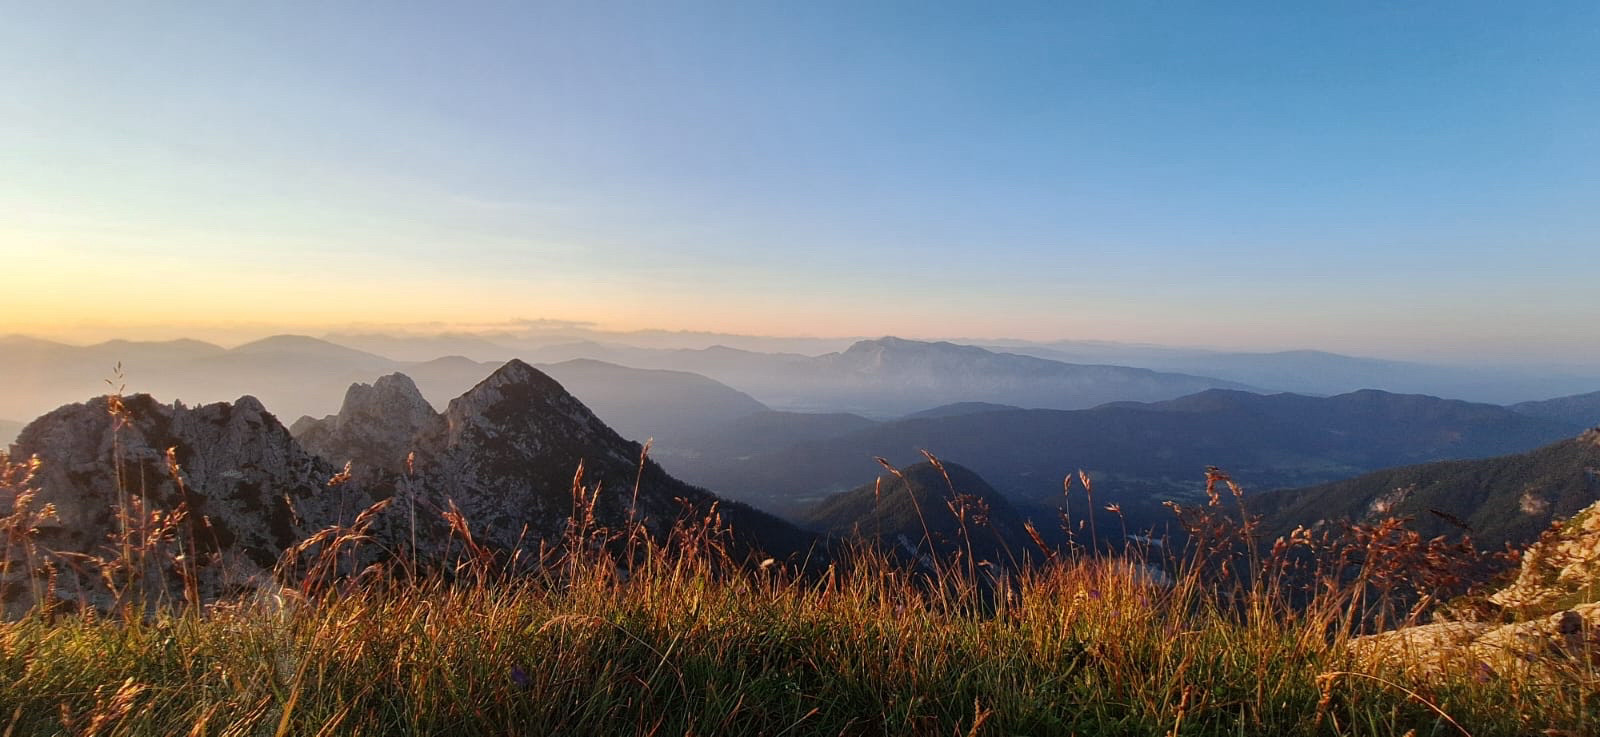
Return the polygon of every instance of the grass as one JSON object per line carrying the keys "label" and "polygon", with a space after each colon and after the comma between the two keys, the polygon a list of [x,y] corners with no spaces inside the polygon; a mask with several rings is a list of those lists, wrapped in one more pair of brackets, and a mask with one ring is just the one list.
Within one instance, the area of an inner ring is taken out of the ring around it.
{"label": "grass", "polygon": [[1479,681],[1465,668],[1461,678],[1425,683],[1360,667],[1340,648],[1293,622],[1240,621],[1147,582],[1136,570],[1113,562],[1083,561],[1028,574],[1012,599],[995,611],[953,610],[888,570],[863,569],[802,584],[773,575],[720,576],[694,565],[653,572],[623,584],[599,569],[565,587],[538,580],[455,586],[442,583],[365,588],[315,601],[259,601],[145,618],[33,617],[0,628],[0,714],[12,734],[727,734],[1261,734],[1459,734],[1526,734],[1549,726],[1579,734],[1596,723],[1594,697],[1555,686],[1527,694],[1524,684]]}
{"label": "grass", "polygon": [[[1347,636],[1400,610],[1414,621],[1421,609],[1395,599],[1428,600],[1441,579],[1433,573],[1410,579],[1379,564],[1392,558],[1420,565],[1388,548],[1391,531],[1362,531],[1363,550],[1340,549],[1335,558],[1260,552],[1250,545],[1251,517],[1230,509],[1219,490],[1229,479],[1215,470],[1208,479],[1212,504],[1178,513],[1204,546],[1172,564],[1170,581],[1136,559],[1069,550],[1020,571],[957,560],[938,566],[910,565],[862,544],[837,552],[825,570],[802,572],[783,564],[734,565],[717,545],[714,523],[683,524],[668,542],[591,528],[590,515],[576,514],[572,534],[534,573],[506,576],[480,549],[454,571],[418,576],[399,563],[391,574],[323,579],[200,606],[191,595],[151,607],[128,602],[119,611],[69,613],[41,606],[0,626],[0,735],[1079,735],[1579,735],[1600,729],[1592,667],[1573,666],[1557,681],[1488,675],[1468,662],[1430,677],[1353,656]],[[26,546],[26,518],[13,516],[6,543],[7,561]],[[26,484],[25,466],[3,476],[15,499]],[[465,544],[468,522],[452,520]]]}

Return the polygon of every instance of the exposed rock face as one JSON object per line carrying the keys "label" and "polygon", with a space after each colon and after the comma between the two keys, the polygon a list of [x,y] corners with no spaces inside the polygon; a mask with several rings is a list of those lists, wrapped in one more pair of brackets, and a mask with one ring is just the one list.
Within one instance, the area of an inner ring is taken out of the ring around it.
{"label": "exposed rock face", "polygon": [[[17,441],[17,459],[36,455],[42,462],[34,508],[53,504],[56,518],[41,527],[36,542],[51,551],[93,555],[119,547],[112,539],[122,527],[116,510],[138,508],[142,520],[153,510],[189,509],[185,539],[197,547],[189,557],[205,559],[203,595],[209,598],[265,577],[284,551],[332,525],[349,526],[362,511],[382,499],[390,503],[372,519],[373,550],[406,551],[414,539],[418,559],[444,560],[453,547],[450,530],[439,513],[455,502],[479,544],[507,553],[518,548],[526,552],[563,535],[574,512],[573,477],[581,463],[586,486],[601,485],[592,509],[595,523],[618,530],[632,518],[660,536],[685,514],[703,518],[715,506],[743,543],[780,555],[805,550],[812,538],[773,517],[738,504],[724,504],[711,493],[675,480],[653,462],[641,463],[642,447],[617,435],[550,377],[519,361],[511,361],[451,404],[445,414],[434,413],[407,377],[396,375],[350,389],[340,415],[296,423],[302,437],[327,457],[313,455],[252,397],[194,408],[164,405],[144,394],[126,398],[115,417],[108,397],[63,407],[29,424]],[[91,575],[58,592],[65,598],[104,601]],[[358,472],[330,488],[347,459]],[[4,597],[16,602],[18,581],[8,581]],[[349,566],[370,563],[373,553]]]}
{"label": "exposed rock face", "polygon": [[319,420],[303,416],[290,430],[306,450],[337,464],[351,461],[397,473],[404,472],[406,457],[416,449],[413,444],[419,436],[436,433],[443,423],[443,419],[424,398],[413,381],[403,374],[396,373],[379,378],[373,385],[358,383],[348,389],[339,413]]}
{"label": "exposed rock face", "polygon": [[[1486,676],[1517,673],[1539,679],[1554,679],[1557,673],[1575,668],[1590,673],[1600,662],[1600,502],[1595,503],[1552,530],[1523,552],[1522,566],[1514,583],[1490,595],[1489,600],[1517,621],[1508,625],[1489,622],[1444,622],[1387,632],[1357,639],[1352,645],[1357,654],[1379,661],[1398,662],[1423,672],[1462,667],[1475,667]],[[1600,431],[1585,434],[1581,441],[1600,443]]]}
{"label": "exposed rock face", "polygon": [[1514,583],[1489,597],[1492,602],[1511,611],[1523,614],[1544,613],[1581,603],[1600,601],[1600,503],[1596,503],[1568,520],[1525,551],[1517,579]]}
{"label": "exposed rock face", "polygon": [[[27,425],[15,445],[16,457],[37,456],[41,461],[34,508],[52,504],[56,515],[41,525],[35,542],[47,550],[72,554],[116,554],[114,536],[122,527],[116,511],[125,498],[136,530],[152,527],[151,513],[187,509],[180,537],[194,548],[189,554],[203,563],[199,572],[207,596],[258,579],[275,564],[282,550],[322,528],[345,521],[384,494],[380,485],[329,490],[326,483],[336,472],[331,465],[305,452],[273,415],[252,397],[191,408],[161,404],[145,394],[123,398],[121,412],[113,417],[111,400],[105,397],[60,408]],[[63,575],[61,597],[99,603],[109,594],[89,576]]]}

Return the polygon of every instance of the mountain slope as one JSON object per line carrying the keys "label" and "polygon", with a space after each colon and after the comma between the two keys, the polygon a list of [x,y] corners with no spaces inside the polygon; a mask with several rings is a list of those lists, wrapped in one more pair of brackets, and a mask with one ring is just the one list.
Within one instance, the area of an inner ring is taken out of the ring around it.
{"label": "mountain slope", "polygon": [[889,422],[851,434],[740,459],[706,459],[674,464],[675,471],[688,479],[784,514],[796,514],[823,496],[868,482],[882,472],[872,458],[880,455],[899,465],[918,461],[920,448],[962,462],[1016,503],[1057,503],[1063,476],[1081,467],[1093,473],[1105,501],[1119,500],[1131,511],[1136,503],[1196,494],[1204,467],[1222,466],[1252,490],[1308,486],[1403,464],[1520,452],[1573,434],[1578,430],[1563,423],[1520,415],[1502,407],[1369,391],[1329,398],[1213,391],[1166,403],[1110,405],[1079,411],[1021,410]]}
{"label": "mountain slope", "polygon": [[1393,515],[1412,517],[1414,526],[1426,537],[1464,532],[1459,523],[1465,523],[1476,541],[1493,548],[1507,542],[1518,545],[1534,541],[1553,519],[1563,519],[1600,499],[1600,430],[1591,430],[1580,436],[1523,453],[1483,459],[1439,462],[1382,470],[1351,479],[1307,488],[1268,493],[1253,501],[1253,511],[1265,514],[1265,530],[1269,536],[1285,534],[1296,525],[1310,526],[1324,520],[1367,520]]}
{"label": "mountain slope", "polygon": [[[1009,502],[974,472],[958,464],[942,462],[949,479],[931,463],[926,461],[901,469],[903,479],[891,477],[828,497],[796,517],[801,525],[837,536],[859,535],[884,541],[907,551],[932,550],[945,557],[957,552],[966,553],[969,538],[974,558],[994,562],[1020,561],[1032,545],[1024,528],[1024,520]],[[956,517],[959,509],[965,518]]]}
{"label": "mountain slope", "polygon": [[592,360],[577,359],[540,367],[624,435],[639,440],[656,437],[668,442],[732,422],[740,418],[767,411],[766,406],[748,395],[701,375],[680,371],[638,369]]}
{"label": "mountain slope", "polygon": [[800,413],[767,410],[746,415],[713,427],[696,435],[689,435],[656,446],[654,455],[664,460],[684,458],[690,461],[746,458],[756,454],[780,450],[797,444],[833,438],[875,426],[875,421],[850,413]]}
{"label": "mountain slope", "polygon": [[1524,402],[1510,406],[1512,410],[1528,415],[1588,426],[1600,425],[1600,391],[1539,401]]}

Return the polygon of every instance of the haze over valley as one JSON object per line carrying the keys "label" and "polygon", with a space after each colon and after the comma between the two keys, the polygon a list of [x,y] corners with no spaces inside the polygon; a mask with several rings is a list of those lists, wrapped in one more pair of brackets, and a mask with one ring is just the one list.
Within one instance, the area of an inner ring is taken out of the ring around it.
{"label": "haze over valley", "polygon": [[[692,343],[733,337],[662,334],[635,345],[551,336],[520,348],[465,334],[348,337],[360,349],[309,336],[277,335],[229,348],[194,340],[151,342],[120,340],[86,346],[16,336],[0,339],[8,349],[0,378],[10,388],[0,412],[26,418],[115,389],[193,406],[253,396],[312,453],[337,467],[348,461],[394,473],[435,413],[519,354],[624,437],[651,446],[651,457],[677,478],[825,532],[835,529],[818,506],[885,475],[879,459],[908,468],[932,452],[1042,526],[1050,526],[1064,477],[1084,469],[1100,481],[1102,498],[1119,504],[1139,527],[1164,522],[1163,501],[1194,502],[1206,466],[1222,466],[1257,493],[1337,482],[1390,467],[1520,453],[1569,438],[1600,422],[1595,392],[1500,405],[1449,398],[1465,376],[1508,397],[1521,385],[1581,387],[1600,383],[1558,374],[1506,374],[1314,352],[1230,354],[1161,347],[1008,342],[1004,347],[886,338],[860,340],[816,355]],[[1263,382],[1255,386],[1213,376],[1063,360],[1119,357],[1150,365],[1222,369],[1219,373]],[[384,443],[356,440],[391,425],[414,428]],[[745,346],[797,347],[774,338],[745,338]],[[1366,378],[1383,387],[1337,392]],[[1402,393],[1406,387],[1436,388],[1433,394]],[[428,356],[436,349],[473,354]],[[1328,390],[1290,393],[1286,386]]]}

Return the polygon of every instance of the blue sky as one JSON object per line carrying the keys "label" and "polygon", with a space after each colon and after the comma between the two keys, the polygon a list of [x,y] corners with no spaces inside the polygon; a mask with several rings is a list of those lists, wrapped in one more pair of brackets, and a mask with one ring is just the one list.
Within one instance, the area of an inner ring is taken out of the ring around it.
{"label": "blue sky", "polygon": [[1261,348],[1317,347],[1369,354],[1600,361],[1600,4],[1584,3],[568,3],[354,3],[154,4],[42,3],[8,9],[0,37],[0,253],[14,266],[0,305],[20,332],[76,334],[232,327],[238,331],[547,317],[620,328],[656,327],[778,334],[1096,338]]}

